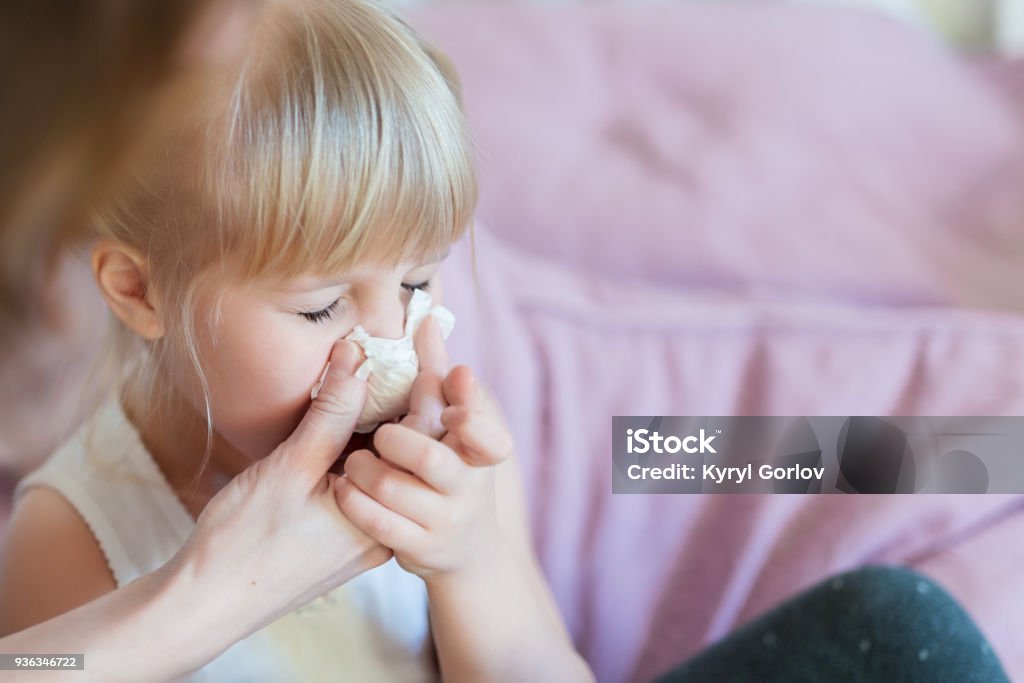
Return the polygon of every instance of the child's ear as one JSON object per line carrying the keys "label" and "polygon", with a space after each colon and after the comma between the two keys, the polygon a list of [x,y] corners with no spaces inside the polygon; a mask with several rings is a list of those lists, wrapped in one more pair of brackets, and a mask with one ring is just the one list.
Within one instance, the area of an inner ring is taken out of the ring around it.
{"label": "child's ear", "polygon": [[102,294],[112,311],[128,328],[145,339],[152,340],[162,337],[165,333],[165,327],[152,289],[147,259],[136,249],[112,240],[101,239],[93,246],[91,259],[94,276]]}

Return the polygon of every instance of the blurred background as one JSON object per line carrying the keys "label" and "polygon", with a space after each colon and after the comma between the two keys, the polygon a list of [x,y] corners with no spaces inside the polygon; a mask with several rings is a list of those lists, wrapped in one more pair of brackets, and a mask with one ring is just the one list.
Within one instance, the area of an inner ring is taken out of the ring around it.
{"label": "blurred background", "polygon": [[[925,30],[956,46],[977,51],[994,51],[1003,54],[1020,54],[1024,47],[1024,4],[1016,0],[754,0],[760,2],[794,2],[861,7],[882,12]],[[560,5],[589,2],[601,2],[601,0],[519,0],[524,5]],[[407,8],[440,3],[446,0],[389,0],[390,5]],[[625,3],[669,3],[673,0],[621,0]],[[677,2],[733,2],[737,0],[675,0]]]}

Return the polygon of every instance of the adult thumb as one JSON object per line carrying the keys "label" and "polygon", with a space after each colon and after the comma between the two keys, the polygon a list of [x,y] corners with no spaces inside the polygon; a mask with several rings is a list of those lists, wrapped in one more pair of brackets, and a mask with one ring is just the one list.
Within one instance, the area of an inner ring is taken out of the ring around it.
{"label": "adult thumb", "polygon": [[291,461],[290,465],[309,474],[313,482],[320,480],[335,462],[350,439],[363,409],[366,398],[366,381],[355,376],[356,370],[362,361],[362,355],[358,347],[350,341],[340,340],[333,347],[327,370],[317,394],[299,425],[288,439],[279,447]]}

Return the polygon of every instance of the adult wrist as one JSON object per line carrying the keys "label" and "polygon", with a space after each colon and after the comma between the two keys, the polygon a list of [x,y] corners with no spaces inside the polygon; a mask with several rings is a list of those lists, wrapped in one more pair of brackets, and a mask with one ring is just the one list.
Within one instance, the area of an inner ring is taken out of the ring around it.
{"label": "adult wrist", "polygon": [[201,668],[217,657],[234,644],[263,626],[259,615],[245,608],[253,603],[231,589],[238,584],[238,578],[211,575],[211,570],[186,548],[165,565],[144,578],[152,583],[148,588],[152,605],[146,612],[157,622],[143,630],[152,633],[164,633],[163,647],[182,654],[178,663],[180,670],[171,675],[179,676]]}

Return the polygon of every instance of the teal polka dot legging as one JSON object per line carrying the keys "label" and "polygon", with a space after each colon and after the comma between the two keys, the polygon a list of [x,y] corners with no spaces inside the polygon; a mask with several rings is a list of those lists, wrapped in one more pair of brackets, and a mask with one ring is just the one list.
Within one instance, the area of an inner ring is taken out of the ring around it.
{"label": "teal polka dot legging", "polygon": [[929,578],[907,569],[891,567],[868,567],[833,577],[802,593],[657,679],[657,683],[982,683],[1008,683],[1008,679],[992,649],[969,616],[947,592]]}

